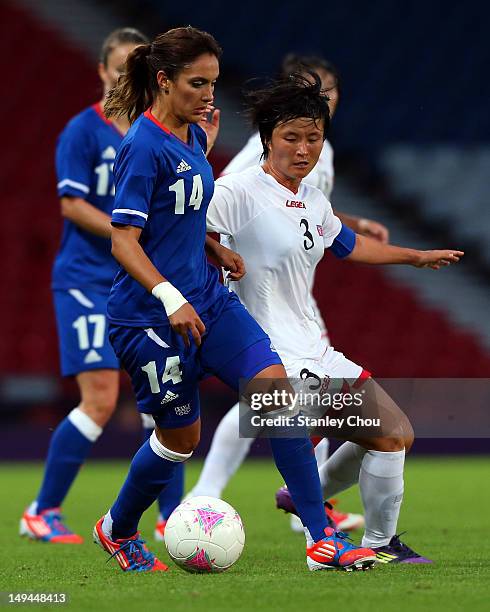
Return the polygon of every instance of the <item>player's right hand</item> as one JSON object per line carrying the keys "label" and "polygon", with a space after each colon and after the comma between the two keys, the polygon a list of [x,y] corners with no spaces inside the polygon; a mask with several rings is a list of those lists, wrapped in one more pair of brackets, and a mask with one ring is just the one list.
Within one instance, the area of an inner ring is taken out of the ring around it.
{"label": "player's right hand", "polygon": [[197,347],[201,346],[202,336],[206,330],[205,326],[195,310],[190,303],[187,302],[171,315],[168,318],[172,329],[183,338],[186,347],[190,347],[189,331],[192,336]]}

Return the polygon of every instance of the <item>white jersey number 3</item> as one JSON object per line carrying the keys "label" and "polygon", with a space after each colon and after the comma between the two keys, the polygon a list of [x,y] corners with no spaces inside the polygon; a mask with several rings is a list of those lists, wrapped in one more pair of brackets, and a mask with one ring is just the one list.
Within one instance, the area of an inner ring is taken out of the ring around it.
{"label": "white jersey number 3", "polygon": [[[201,175],[199,174],[193,176],[193,182],[191,196],[188,205],[194,208],[195,212],[199,210],[203,199],[203,187]],[[173,184],[169,186],[169,190],[175,193],[176,200],[175,205],[175,214],[184,214],[185,210],[185,196],[184,179],[180,179]]]}

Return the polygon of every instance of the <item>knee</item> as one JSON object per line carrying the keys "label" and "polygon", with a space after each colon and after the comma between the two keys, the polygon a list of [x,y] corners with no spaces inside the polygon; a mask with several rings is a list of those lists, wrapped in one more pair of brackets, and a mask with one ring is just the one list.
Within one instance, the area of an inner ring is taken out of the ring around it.
{"label": "knee", "polygon": [[410,450],[414,440],[414,432],[410,423],[407,418],[395,433],[394,431],[389,435],[372,439],[368,445],[370,450],[374,450],[382,452],[395,452],[404,450],[407,454]]}
{"label": "knee", "polygon": [[413,428],[411,424],[407,418],[407,423],[405,424],[404,429],[403,435],[405,448],[407,454],[410,450],[412,446],[415,439],[415,436]]}
{"label": "knee", "polygon": [[159,443],[167,450],[182,455],[191,455],[197,446],[200,440],[200,431],[196,429],[191,429],[187,431],[183,430],[162,430],[157,427],[155,430],[155,434]]}
{"label": "knee", "polygon": [[371,448],[368,450],[373,450],[381,452],[397,452],[405,449],[405,441],[403,435],[393,436],[388,437],[378,438],[372,441]]}
{"label": "knee", "polygon": [[101,377],[94,379],[89,389],[85,389],[82,398],[80,409],[90,417],[94,422],[103,427],[108,422],[115,410],[117,402],[118,388]]}

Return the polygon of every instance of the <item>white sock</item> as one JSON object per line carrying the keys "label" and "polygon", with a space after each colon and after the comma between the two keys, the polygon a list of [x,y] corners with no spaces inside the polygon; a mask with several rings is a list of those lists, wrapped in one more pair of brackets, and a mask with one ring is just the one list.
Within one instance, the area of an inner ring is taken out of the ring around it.
{"label": "white sock", "polygon": [[362,461],[359,480],[361,495],[365,511],[365,532],[362,542],[362,546],[371,547],[377,547],[387,545],[395,533],[403,495],[404,486],[403,475],[405,455],[405,450],[394,452],[383,452],[370,450],[366,452]]}
{"label": "white sock", "polygon": [[70,412],[67,417],[70,421],[78,430],[85,437],[92,442],[95,442],[103,432],[103,428],[98,425],[84,412],[78,407]]}
{"label": "white sock", "polygon": [[327,438],[323,438],[317,445],[314,450],[315,450],[315,455],[317,462],[318,466],[320,466],[327,461],[329,454],[329,441]]}
{"label": "white sock", "polygon": [[306,542],[306,544],[307,548],[308,548],[314,545],[315,542],[312,537],[308,529],[309,528],[304,527],[304,531]]}
{"label": "white sock", "polygon": [[112,532],[113,520],[110,511],[110,509],[105,515],[103,520],[102,527],[101,527],[103,532],[105,536],[112,540]]}
{"label": "white sock", "polygon": [[206,457],[204,465],[197,483],[187,497],[203,495],[220,498],[223,490],[230,479],[238,469],[248,453],[251,445],[254,440],[250,438],[239,438],[239,402],[228,411],[219,424],[213,438],[211,447]]}
{"label": "white sock", "polygon": [[320,479],[324,498],[328,499],[347,489],[358,482],[361,463],[366,452],[361,446],[352,442],[344,442],[319,468]]}

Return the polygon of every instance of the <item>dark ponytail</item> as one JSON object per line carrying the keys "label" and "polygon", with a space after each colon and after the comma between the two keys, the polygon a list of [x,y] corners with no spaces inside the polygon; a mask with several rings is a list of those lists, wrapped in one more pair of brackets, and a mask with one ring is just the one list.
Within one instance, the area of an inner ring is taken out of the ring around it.
{"label": "dark ponytail", "polygon": [[126,116],[131,123],[153,103],[153,89],[150,79],[150,71],[148,63],[148,58],[151,53],[152,44],[145,44],[137,47],[129,54],[126,61],[125,72],[119,79],[117,84],[108,94],[104,106],[104,112],[107,117],[119,117]]}
{"label": "dark ponytail", "polygon": [[215,39],[209,34],[192,27],[188,26],[173,29],[157,36],[151,44],[143,45],[136,48],[127,58],[125,74],[120,77],[116,86],[109,92],[104,107],[104,111],[107,117],[117,117],[126,116],[131,123],[152,104],[159,91],[157,79],[157,73],[162,70],[170,80],[174,80],[182,70],[188,67],[200,56],[204,54],[210,54],[220,59],[221,49]]}

